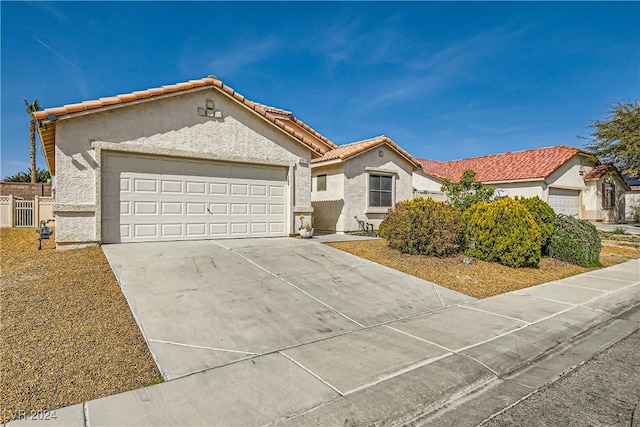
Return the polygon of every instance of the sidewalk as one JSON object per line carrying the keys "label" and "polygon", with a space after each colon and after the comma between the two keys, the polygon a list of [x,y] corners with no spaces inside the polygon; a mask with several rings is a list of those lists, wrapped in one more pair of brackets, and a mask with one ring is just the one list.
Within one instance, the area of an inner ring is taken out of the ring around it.
{"label": "sidewalk", "polygon": [[7,426],[48,425],[106,426],[139,425],[357,425],[384,424],[475,425],[547,384],[600,351],[638,330],[640,324],[640,259],[616,266],[486,299],[467,302],[426,314],[389,322],[327,339],[258,356],[149,387],[57,410],[55,421],[25,420],[13,422]]}
{"label": "sidewalk", "polygon": [[617,230],[621,230],[628,234],[633,234],[637,235],[640,234],[640,224],[607,224],[600,222],[592,221],[592,223],[597,229],[608,232],[613,232]]}

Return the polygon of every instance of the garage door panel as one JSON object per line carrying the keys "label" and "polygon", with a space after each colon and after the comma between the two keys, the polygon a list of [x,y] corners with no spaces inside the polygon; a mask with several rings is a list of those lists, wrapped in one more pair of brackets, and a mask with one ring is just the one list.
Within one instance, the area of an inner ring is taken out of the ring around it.
{"label": "garage door panel", "polygon": [[269,214],[272,215],[284,215],[285,211],[285,206],[281,204],[270,204],[269,207]]}
{"label": "garage door panel", "polygon": [[183,182],[175,180],[161,180],[161,192],[165,194],[169,193],[170,194],[179,194],[183,193]]}
{"label": "garage door panel", "polygon": [[254,215],[266,215],[267,213],[267,205],[265,204],[260,204],[252,203],[251,206],[251,214]]}
{"label": "garage door panel", "polygon": [[145,193],[158,193],[158,180],[154,179],[134,178],[133,183],[133,191],[140,193],[144,192]]}
{"label": "garage door panel", "polygon": [[258,236],[285,236],[287,229],[286,168],[199,161],[187,161],[105,153],[103,164],[103,242],[115,242],[245,237]]}
{"label": "garage door panel", "polygon": [[579,196],[580,192],[577,190],[571,190],[554,188],[550,188],[549,193],[549,204],[557,214],[561,214],[578,217],[579,215]]}
{"label": "garage door panel", "polygon": [[189,215],[204,215],[206,210],[206,206],[204,202],[200,202],[198,203],[187,203],[186,206],[186,214]]}
{"label": "garage door panel", "polygon": [[266,196],[267,194],[267,186],[265,185],[251,185],[251,195],[254,196]]}
{"label": "garage door panel", "polygon": [[210,203],[209,206],[209,213],[212,215],[227,215],[228,213],[228,205],[225,203]]}
{"label": "garage door panel", "polygon": [[273,223],[269,223],[269,232],[275,234],[280,233],[284,233],[285,231],[285,227],[283,222],[271,222]]}
{"label": "garage door panel", "polygon": [[251,233],[254,234],[265,234],[267,231],[267,223],[265,222],[259,222],[255,223],[251,223]]}
{"label": "garage door panel", "polygon": [[228,185],[225,183],[218,182],[214,182],[209,184],[209,193],[212,195],[227,195],[228,193]]}
{"label": "garage door panel", "polygon": [[232,203],[231,206],[231,214],[234,215],[246,215],[248,212],[248,204],[246,203]]}
{"label": "garage door panel", "polygon": [[162,215],[182,215],[183,213],[183,203],[179,202],[161,202],[161,211]]}
{"label": "garage door panel", "polygon": [[248,223],[244,222],[237,222],[235,223],[231,223],[231,235],[243,235],[241,236],[247,235],[249,230]]}
{"label": "garage door panel", "polygon": [[134,211],[135,215],[158,215],[157,203],[155,202],[134,202]]}
{"label": "garage door panel", "polygon": [[[123,224],[119,226],[120,230],[120,237],[124,238],[128,238],[132,237],[131,228],[132,230],[132,225],[130,224]],[[114,221],[115,225],[114,229],[117,230],[118,222],[119,221]],[[117,239],[117,235],[113,237]]]}
{"label": "garage door panel", "polygon": [[181,237],[184,235],[183,224],[178,223],[176,224],[161,224],[161,235],[164,237]]}
{"label": "garage door panel", "polygon": [[228,224],[226,223],[214,223],[209,225],[209,232],[211,236],[218,237],[223,237],[228,235]]}
{"label": "garage door panel", "polygon": [[269,196],[272,197],[284,197],[284,187],[279,186],[275,186],[271,185],[273,186],[269,186]]}
{"label": "garage door panel", "polygon": [[248,185],[244,184],[231,184],[230,193],[233,196],[244,196],[248,195]]}
{"label": "garage door panel", "polygon": [[139,237],[141,238],[148,237],[159,237],[158,230],[158,224],[152,223],[143,223],[139,224],[133,224],[133,236],[131,236],[135,238]]}
{"label": "garage door panel", "polygon": [[201,182],[187,181],[186,184],[186,193],[192,195],[202,195],[206,194],[206,186],[205,182]]}

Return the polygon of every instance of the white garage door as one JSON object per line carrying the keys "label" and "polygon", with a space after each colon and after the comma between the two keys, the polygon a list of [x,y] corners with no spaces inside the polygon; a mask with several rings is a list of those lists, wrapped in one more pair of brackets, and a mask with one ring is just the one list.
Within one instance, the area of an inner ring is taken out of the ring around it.
{"label": "white garage door", "polygon": [[549,191],[549,205],[554,209],[557,214],[563,214],[576,217],[576,219],[579,215],[579,191],[573,190],[550,188]]}
{"label": "white garage door", "polygon": [[233,163],[211,162],[109,153],[104,155],[102,169],[102,239],[104,243],[251,237],[285,236],[287,232],[287,168],[279,167]]}

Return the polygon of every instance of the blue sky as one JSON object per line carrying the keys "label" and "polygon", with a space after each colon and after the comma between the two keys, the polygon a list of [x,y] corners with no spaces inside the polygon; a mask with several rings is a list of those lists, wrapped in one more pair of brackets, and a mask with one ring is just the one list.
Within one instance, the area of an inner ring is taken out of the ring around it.
{"label": "blue sky", "polygon": [[[416,157],[446,160],[562,144],[582,147],[577,135],[587,135],[590,121],[602,118],[613,102],[626,101],[640,97],[640,2],[361,2],[349,3],[279,2],[4,2],[0,3],[1,23],[1,178],[29,168],[28,118],[21,98],[38,99],[43,107],[52,107],[200,78],[213,74],[251,100],[286,109],[339,145],[385,133]],[[39,153],[38,167],[47,167]]]}

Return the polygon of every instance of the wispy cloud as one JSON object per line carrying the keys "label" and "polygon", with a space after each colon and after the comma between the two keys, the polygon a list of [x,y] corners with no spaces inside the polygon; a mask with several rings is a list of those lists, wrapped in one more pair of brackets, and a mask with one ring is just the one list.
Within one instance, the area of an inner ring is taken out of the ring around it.
{"label": "wispy cloud", "polygon": [[465,80],[478,78],[476,68],[483,61],[500,53],[508,43],[524,32],[522,28],[512,30],[508,24],[495,29],[483,32],[436,49],[427,49],[420,55],[400,60],[402,67],[394,81],[386,81],[380,86],[380,90],[372,91],[380,95],[370,98],[365,104],[361,104],[362,108],[369,109],[392,103],[398,103],[419,97],[423,97],[436,90],[440,91]]}
{"label": "wispy cloud", "polygon": [[60,53],[44,42],[40,39],[34,36],[31,37],[63,61],[69,65],[74,69],[86,77],[90,80],[106,89],[110,92],[114,91],[102,82],[100,80],[96,79],[90,74],[84,71],[83,70]]}
{"label": "wispy cloud", "polygon": [[306,51],[310,51],[324,58],[327,67],[331,69],[339,64],[356,61],[361,65],[373,65],[383,62],[389,62],[391,54],[400,42],[398,35],[394,27],[395,16],[389,16],[383,21],[374,26],[369,26],[361,19],[350,16],[349,20],[343,18],[336,21],[331,25],[309,31],[309,38],[299,41]]}
{"label": "wispy cloud", "polygon": [[216,50],[214,54],[214,58],[210,60],[208,65],[214,73],[218,73],[222,75],[229,75],[238,72],[247,67],[261,62],[268,59],[273,55],[280,51],[282,45],[279,39],[273,35],[264,39],[245,41],[232,46],[225,51]]}
{"label": "wispy cloud", "polygon": [[67,16],[60,11],[57,7],[55,7],[53,2],[49,1],[27,1],[31,4],[46,11],[58,21],[65,24],[68,20]]}

